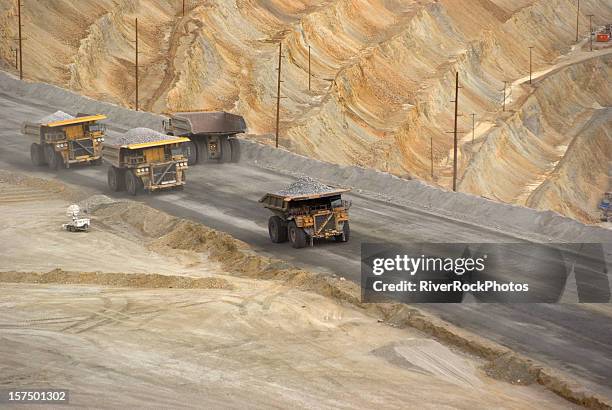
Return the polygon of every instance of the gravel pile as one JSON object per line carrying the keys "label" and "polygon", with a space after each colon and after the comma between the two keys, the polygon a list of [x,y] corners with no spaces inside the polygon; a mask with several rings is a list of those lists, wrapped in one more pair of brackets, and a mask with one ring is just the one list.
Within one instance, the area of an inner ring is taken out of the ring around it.
{"label": "gravel pile", "polygon": [[44,117],[39,120],[39,124],[45,124],[53,122],[74,119],[75,117],[62,111],[57,111],[54,113]]}
{"label": "gravel pile", "polygon": [[276,192],[275,194],[281,196],[291,196],[306,195],[330,192],[338,190],[337,189],[321,183],[311,177],[303,176],[296,181],[281,190]]}
{"label": "gravel pile", "polygon": [[141,127],[137,128],[134,128],[121,135],[108,136],[108,141],[113,144],[122,145],[135,144],[168,140],[174,139],[177,137],[163,134],[157,131],[148,128]]}

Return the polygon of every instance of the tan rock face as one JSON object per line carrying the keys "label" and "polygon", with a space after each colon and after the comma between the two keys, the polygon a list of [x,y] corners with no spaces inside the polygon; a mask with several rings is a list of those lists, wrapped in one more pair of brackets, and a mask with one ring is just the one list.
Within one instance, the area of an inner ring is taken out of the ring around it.
{"label": "tan rock face", "polygon": [[[590,222],[595,214],[594,204],[608,182],[592,169],[578,172],[592,179],[583,184],[561,183],[558,167],[583,164],[591,144],[572,144],[575,138],[590,133],[598,135],[599,147],[610,145],[610,133],[596,131],[606,127],[611,90],[605,79],[609,72],[609,55],[602,52],[587,64],[581,48],[571,49],[575,36],[576,10],[574,0],[473,1],[461,0],[301,0],[285,1],[226,0],[186,1],[186,15],[182,17],[179,0],[79,1],[60,0],[52,2],[33,2],[23,9],[26,37],[24,67],[27,78],[55,83],[99,99],[134,107],[134,19],[139,18],[140,52],[140,107],[157,112],[192,109],[228,110],[244,115],[254,138],[266,142],[275,129],[276,88],[279,41],[283,45],[281,144],[299,153],[342,164],[356,164],[429,180],[433,144],[434,182],[447,189],[452,184],[452,145],[454,73],[460,71],[460,149],[460,189],[503,201],[559,211]],[[2,65],[8,70],[13,59],[9,39],[16,35],[14,2],[1,0],[0,7]],[[612,5],[608,2],[585,0],[580,4],[585,14],[595,14],[595,25],[612,20]],[[529,46],[533,46],[533,70],[541,73],[532,87],[525,82],[529,67]],[[501,113],[503,81],[509,81],[506,103],[509,113]],[[580,18],[580,37],[587,36],[588,19]],[[476,114],[475,143],[471,138],[471,112]],[[566,70],[544,73],[548,68],[567,63]],[[310,49],[311,86],[308,90],[309,45]],[[591,121],[596,112],[593,104],[604,109]]]}

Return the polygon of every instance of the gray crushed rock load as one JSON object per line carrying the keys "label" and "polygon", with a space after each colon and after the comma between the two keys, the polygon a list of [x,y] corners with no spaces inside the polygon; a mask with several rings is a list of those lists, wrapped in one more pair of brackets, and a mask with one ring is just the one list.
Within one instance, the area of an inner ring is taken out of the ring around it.
{"label": "gray crushed rock load", "polygon": [[337,189],[324,184],[312,178],[307,176],[303,176],[283,189],[279,191],[275,192],[275,195],[284,196],[294,196],[307,195],[331,192],[336,191]]}
{"label": "gray crushed rock load", "polygon": [[148,128],[138,127],[129,130],[125,133],[121,135],[109,136],[108,138],[108,142],[113,144],[120,145],[136,144],[169,140],[176,139],[175,136],[166,135],[157,131]]}
{"label": "gray crushed rock load", "polygon": [[39,124],[45,124],[53,122],[74,119],[75,117],[62,111],[57,111],[54,113],[44,117],[39,120]]}

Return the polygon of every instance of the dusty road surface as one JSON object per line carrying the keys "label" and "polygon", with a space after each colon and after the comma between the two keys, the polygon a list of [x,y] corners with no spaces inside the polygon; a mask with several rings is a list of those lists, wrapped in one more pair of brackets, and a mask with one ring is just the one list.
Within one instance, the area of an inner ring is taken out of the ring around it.
{"label": "dusty road surface", "polygon": [[[381,322],[374,315],[339,300],[296,288],[287,282],[231,276],[199,246],[204,242],[195,237],[197,226],[133,202],[118,203],[99,196],[79,203],[90,207],[93,227],[89,233],[70,233],[60,229],[66,207],[80,195],[72,196],[70,190],[53,191],[42,181],[2,172],[0,180],[0,240],[4,245],[0,252],[0,388],[48,388],[69,389],[71,405],[101,408],[170,407],[193,408],[404,408],[408,407],[431,408],[571,408],[570,404],[537,384],[517,385],[487,377],[483,361],[450,348],[413,329],[400,329]],[[235,247],[226,236],[215,254],[218,260],[226,260]],[[157,273],[183,277],[174,290],[160,284]],[[195,290],[187,279],[215,279]],[[100,286],[107,276],[122,281],[122,286]],[[205,229],[205,237],[217,243],[214,232]],[[249,273],[256,275],[259,267],[255,263]],[[55,269],[52,273],[37,277],[37,273]],[[50,283],[20,283],[34,280]]]}
{"label": "dusty road surface", "polygon": [[320,296],[287,289],[270,281],[239,281],[236,291],[216,290],[144,290],[103,288],[92,286],[2,284],[0,299],[0,386],[5,387],[49,387],[70,389],[71,404],[104,408],[164,407],[209,408],[442,408],[571,408],[570,404],[539,386],[516,386],[487,378],[479,367],[480,363],[419,334],[386,326],[363,314]]}
{"label": "dusty road surface", "polygon": [[[270,243],[267,232],[268,212],[256,202],[265,192],[279,189],[294,180],[287,175],[244,164],[197,165],[190,168],[185,191],[141,196],[137,200],[176,216],[185,217],[231,234],[253,246],[259,252],[284,259],[295,265],[318,271],[338,274],[358,283],[360,272],[360,243],[365,242],[447,241],[452,242],[513,242],[523,240],[485,225],[476,225],[433,214],[422,208],[397,204],[356,193],[348,197],[353,201],[351,226],[353,239],[347,244],[324,243],[297,252],[287,244],[277,245]],[[553,306],[532,304],[527,306],[514,305],[494,306],[471,305],[427,306],[429,310],[443,316],[445,320],[507,346],[553,367],[562,369],[588,387],[608,397],[612,397],[612,324],[609,305],[597,310],[578,305],[561,305]],[[45,178],[52,177],[93,191],[111,195],[106,185],[106,167],[75,168],[51,175],[46,168],[34,168],[29,161],[29,143],[19,132],[21,122],[42,117],[57,110],[52,105],[41,101],[0,94],[0,117],[6,126],[0,132],[0,167],[28,172]],[[112,130],[126,129],[121,124],[111,123]]]}

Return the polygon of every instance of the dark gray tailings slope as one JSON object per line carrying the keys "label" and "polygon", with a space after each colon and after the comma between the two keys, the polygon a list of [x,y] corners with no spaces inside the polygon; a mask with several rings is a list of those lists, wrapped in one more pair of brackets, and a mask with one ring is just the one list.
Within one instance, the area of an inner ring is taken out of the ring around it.
{"label": "dark gray tailings slope", "polygon": [[[409,241],[436,242],[514,242],[530,239],[536,241],[612,242],[612,232],[600,228],[590,227],[551,212],[542,212],[493,202],[471,195],[444,192],[416,181],[408,181],[383,173],[356,167],[345,167],[329,164],[244,140],[240,142],[242,160],[240,164],[206,164],[189,168],[186,190],[139,196],[135,199],[175,215],[192,219],[228,233],[250,244],[257,250],[309,269],[343,276],[350,280],[359,281],[360,267],[360,242],[365,241],[398,244]],[[448,321],[496,341],[552,366],[563,369],[589,387],[612,398],[612,307],[608,305],[495,305],[465,304],[461,305],[430,305],[425,307]],[[351,211],[352,240],[345,244],[318,242],[314,248],[295,250],[287,244],[271,244],[267,232],[267,219],[271,214],[256,201],[267,192],[275,192],[293,182],[296,175],[308,175],[326,184],[353,187],[353,192],[347,197],[354,202]],[[109,128],[114,131],[124,131],[133,127],[161,128],[161,117],[153,114],[136,112],[109,104],[97,102],[50,85],[23,83],[0,72],[0,140],[0,168],[33,172],[48,177],[49,170],[32,166],[29,159],[29,139],[20,134],[21,121],[35,120],[61,109],[67,112],[103,113],[109,116]],[[124,194],[114,195],[106,188],[106,166],[96,167],[77,167],[51,174],[68,183],[79,185],[116,197],[128,197]]]}

